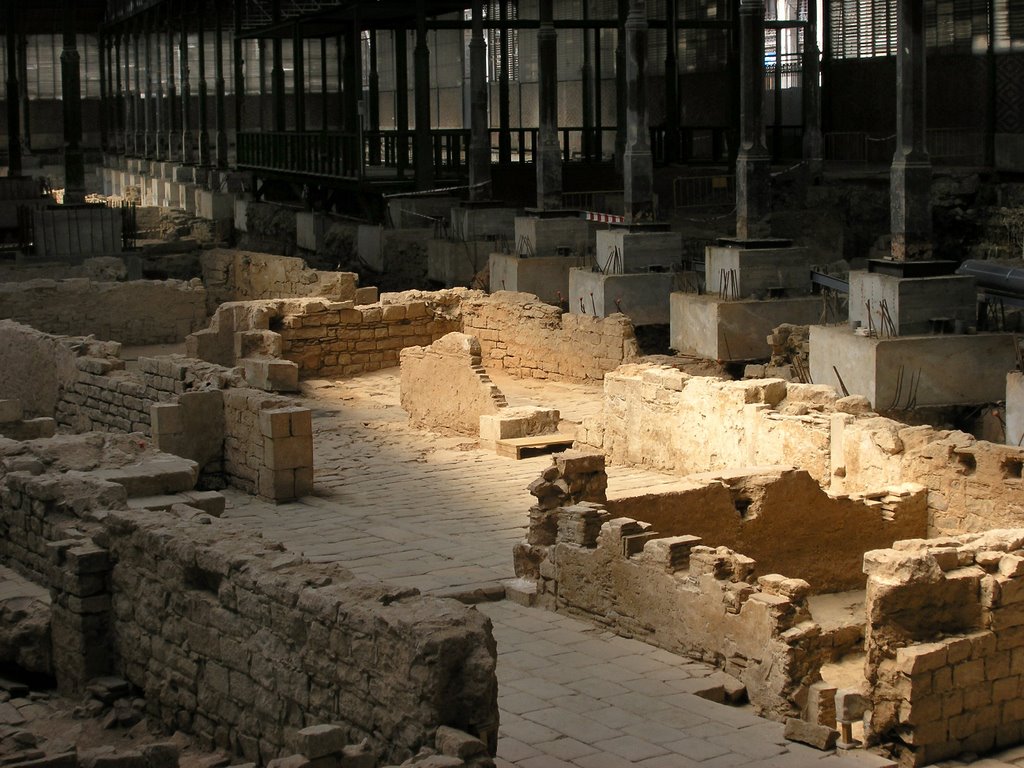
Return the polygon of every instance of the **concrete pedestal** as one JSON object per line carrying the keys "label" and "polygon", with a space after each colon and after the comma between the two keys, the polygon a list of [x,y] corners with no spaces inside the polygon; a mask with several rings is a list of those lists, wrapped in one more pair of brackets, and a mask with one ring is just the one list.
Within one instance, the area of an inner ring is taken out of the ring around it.
{"label": "concrete pedestal", "polygon": [[535,215],[519,216],[515,217],[513,250],[517,254],[533,257],[549,257],[569,253],[582,256],[596,245],[596,233],[600,225],[581,219],[576,212],[557,215]]}
{"label": "concrete pedestal", "polygon": [[446,287],[468,286],[479,271],[488,265],[490,254],[495,251],[495,241],[485,240],[455,241],[444,240],[430,240],[428,244],[428,280]]}
{"label": "concrete pedestal", "polygon": [[806,324],[818,322],[822,311],[821,298],[814,296],[805,296],[771,299],[741,299],[727,300],[715,295],[675,292],[670,297],[670,346],[678,352],[721,361],[742,361],[768,358],[770,351],[766,339],[773,329],[783,323]]}
{"label": "concrete pedestal", "polygon": [[172,174],[172,180],[182,183],[195,183],[195,168],[192,166],[177,165],[173,167]]}
{"label": "concrete pedestal", "polygon": [[501,290],[531,293],[543,301],[555,305],[560,305],[569,297],[569,278],[570,270],[583,266],[584,258],[580,256],[556,256],[521,258],[515,255],[492,253],[489,257],[490,291],[494,292]]}
{"label": "concrete pedestal", "polygon": [[[851,323],[866,328],[875,328],[883,337],[885,328],[882,323],[883,306],[885,307],[899,336],[931,333],[938,326],[949,326],[944,330],[961,332],[976,323],[977,297],[974,278],[968,276],[952,275],[921,277],[902,277],[870,271],[855,271],[850,273],[850,289],[849,302]],[[871,308],[870,324],[868,310],[869,303]]]}
{"label": "concrete pedestal", "polygon": [[635,326],[665,324],[670,323],[670,302],[675,276],[673,272],[655,272],[611,274],[585,269],[572,269],[569,278],[570,313],[585,314],[602,317],[617,313],[626,314]]}
{"label": "concrete pedestal", "polygon": [[219,192],[202,189],[198,189],[196,195],[197,215],[202,218],[218,221],[223,220],[232,220],[234,213],[233,206],[234,196],[228,193]]}
{"label": "concrete pedestal", "polygon": [[196,184],[190,183],[182,183],[180,186],[180,207],[186,211],[189,215],[196,215],[196,198],[199,188]]}
{"label": "concrete pedestal", "polygon": [[453,207],[451,211],[450,226],[451,237],[456,240],[469,241],[478,241],[504,239],[511,241],[514,236],[517,209],[499,204],[471,203]]}
{"label": "concrete pedestal", "polygon": [[707,293],[720,294],[724,285],[731,296],[738,298],[767,298],[774,295],[791,296],[807,295],[811,290],[810,273],[813,257],[808,249],[800,247],[748,247],[740,245],[708,246],[705,251],[705,268]]}
{"label": "concrete pedestal", "polygon": [[1008,373],[1006,379],[1005,404],[1005,442],[1010,445],[1017,446],[1024,444],[1024,372],[1013,370]]}
{"label": "concrete pedestal", "polygon": [[[668,270],[681,265],[683,242],[682,234],[669,231],[632,231],[627,228],[611,228],[597,231],[595,257],[598,267],[608,273],[623,273],[646,272],[652,267]],[[665,295],[665,306],[667,311],[667,295]]]}
{"label": "concrete pedestal", "polygon": [[181,209],[181,185],[179,182],[164,180],[164,199],[166,207]]}
{"label": "concrete pedestal", "polygon": [[236,231],[247,232],[247,221],[248,199],[235,198],[233,206],[234,220],[234,227]]}
{"label": "concrete pedestal", "polygon": [[326,226],[325,218],[322,214],[305,211],[295,213],[296,225],[296,245],[300,248],[318,253],[322,251]]}
{"label": "concrete pedestal", "polygon": [[842,326],[812,326],[810,330],[810,372],[814,383],[830,385],[842,392],[836,370],[849,393],[865,396],[877,410],[923,406],[978,404],[1003,400],[1007,391],[1007,373],[1017,367],[1013,334],[942,335],[921,335],[886,338],[861,336]]}

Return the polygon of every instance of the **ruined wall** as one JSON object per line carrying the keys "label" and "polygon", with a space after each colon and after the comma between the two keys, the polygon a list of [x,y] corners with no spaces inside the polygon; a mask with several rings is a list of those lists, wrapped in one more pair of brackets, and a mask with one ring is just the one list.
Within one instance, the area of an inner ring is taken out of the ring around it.
{"label": "ruined wall", "polygon": [[687,477],[688,489],[623,497],[603,502],[612,518],[630,518],[649,524],[650,530],[664,537],[694,535],[710,546],[723,546],[755,559],[758,573],[779,573],[806,580],[815,594],[864,588],[865,579],[860,569],[864,551],[891,546],[895,540],[925,537],[927,530],[926,489],[919,485],[898,486],[871,496],[829,496],[806,471],[783,468],[742,470]]}
{"label": "ruined wall", "polygon": [[97,282],[85,279],[72,279],[63,281],[35,280],[19,283],[0,283],[0,318],[10,318],[48,333],[76,335],[94,335],[102,339],[137,345],[181,342],[190,333],[205,326],[207,321],[206,292],[199,282],[165,281]]}
{"label": "ruined wall", "polygon": [[288,752],[293,732],[311,722],[338,723],[346,729],[349,743],[367,737],[376,756],[397,763],[432,741],[438,725],[451,725],[495,745],[497,725],[496,649],[487,618],[453,601],[397,592],[380,583],[358,581],[338,565],[316,565],[183,505],[163,513],[124,510],[123,489],[83,477],[9,473],[0,478],[0,524],[27,545],[18,550],[0,536],[0,549],[7,561],[34,574],[53,589],[55,656],[59,685],[66,691],[79,690],[91,675],[119,673],[144,692],[150,717],[166,727],[194,733],[203,747],[228,749],[259,765]]}
{"label": "ruined wall", "polygon": [[448,334],[427,347],[409,347],[401,351],[400,359],[401,367],[400,395],[402,408],[409,414],[411,425],[418,427],[474,435],[480,432],[480,416],[494,414],[507,405],[503,395],[487,376],[481,363],[480,341],[474,337],[455,332]]}
{"label": "ruined wall", "polygon": [[221,304],[229,301],[305,297],[322,297],[337,301],[357,300],[361,303],[368,303],[377,299],[375,289],[358,289],[358,275],[351,272],[328,272],[309,268],[302,258],[279,256],[251,251],[241,251],[234,249],[214,249],[203,252],[201,259],[202,278],[207,290],[207,301],[210,314]]}
{"label": "ruined wall", "polygon": [[1024,631],[1024,530],[1014,529],[933,540],[900,542],[895,548],[866,553],[863,566],[868,575],[866,648],[866,675],[871,687],[870,738],[897,742],[904,765],[924,765],[968,752],[976,754],[1018,743],[1024,735]]}
{"label": "ruined wall", "polygon": [[463,332],[479,337],[485,366],[504,370],[516,377],[576,381],[601,380],[605,373],[636,357],[638,350],[631,323],[624,315],[614,315],[604,319],[561,312],[559,308],[543,303],[531,294],[498,291],[488,296],[468,295],[462,302]]}
{"label": "ruined wall", "polygon": [[646,466],[683,475],[745,466],[790,465],[804,469],[833,494],[866,493],[905,483],[920,483],[928,488],[929,531],[932,535],[1018,525],[1024,518],[1024,496],[1021,492],[1024,449],[981,441],[967,434],[925,426],[912,427],[875,415],[860,397],[839,398],[832,388],[772,380],[730,382],[688,375],[662,366],[638,364],[624,366],[605,377],[603,413],[584,421],[576,437],[581,445],[602,449],[613,463]]}
{"label": "ruined wall", "polygon": [[11,320],[0,320],[0,372],[0,399],[12,399],[19,400],[26,415],[32,417],[53,417],[66,384],[76,378],[75,347],[87,345],[85,340],[52,336]]}

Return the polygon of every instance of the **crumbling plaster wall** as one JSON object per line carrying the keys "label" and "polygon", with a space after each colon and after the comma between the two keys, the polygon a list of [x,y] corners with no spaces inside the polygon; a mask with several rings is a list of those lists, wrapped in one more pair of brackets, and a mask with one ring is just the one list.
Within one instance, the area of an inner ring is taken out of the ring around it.
{"label": "crumbling plaster wall", "polygon": [[1024,528],[928,540],[901,541],[892,548],[865,553],[864,569],[868,576],[866,613],[868,621],[865,638],[866,670],[873,706],[868,723],[869,739],[898,743],[903,765],[924,765],[968,752],[976,754],[1019,743],[1024,735],[1024,537]]}
{"label": "crumbling plaster wall", "polygon": [[12,471],[0,476],[0,526],[14,534],[0,537],[3,558],[51,587],[55,657],[59,685],[66,691],[79,690],[92,675],[119,673],[144,692],[150,717],[167,727],[193,733],[204,747],[228,749],[259,765],[288,752],[295,731],[312,722],[334,722],[346,727],[350,743],[366,737],[379,757],[397,763],[432,741],[438,725],[449,725],[479,736],[494,748],[497,726],[496,650],[488,618],[454,601],[423,597],[410,590],[396,591],[381,583],[359,581],[338,565],[314,564],[181,504],[168,512],[125,511],[124,489],[78,473],[57,475]]}
{"label": "crumbling plaster wall", "polygon": [[189,334],[207,324],[206,291],[198,280],[187,282],[172,280],[162,281],[96,282],[86,279],[34,280],[17,283],[0,283],[0,317],[13,319],[50,334],[89,335],[126,344],[139,345],[181,342]]}
{"label": "crumbling plaster wall", "polygon": [[933,535],[1014,526],[1024,519],[1024,495],[1021,491],[1024,449],[980,441],[965,433],[924,426],[912,427],[875,415],[860,397],[840,398],[831,388],[770,380],[732,382],[692,376],[664,366],[637,364],[623,366],[605,377],[603,413],[584,420],[577,436],[580,445],[602,449],[613,463],[647,466],[681,474],[724,470],[734,466],[791,465],[807,470],[824,488],[836,494],[866,492],[910,482],[928,487],[929,534]]}

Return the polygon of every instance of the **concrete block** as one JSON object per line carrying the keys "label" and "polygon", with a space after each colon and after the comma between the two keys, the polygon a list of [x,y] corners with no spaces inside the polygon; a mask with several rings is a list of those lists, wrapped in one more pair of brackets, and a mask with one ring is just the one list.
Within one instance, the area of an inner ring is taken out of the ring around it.
{"label": "concrete block", "polygon": [[601,225],[581,219],[576,213],[564,216],[519,216],[515,217],[513,250],[514,254],[532,257],[552,257],[558,255],[563,249],[581,257],[596,246],[596,233]]}
{"label": "concrete block", "polygon": [[196,193],[197,208],[196,212],[199,217],[216,221],[233,220],[234,214],[234,196],[228,193],[202,189],[198,189]]}
{"label": "concrete block", "polygon": [[731,246],[708,246],[705,251],[705,266],[707,293],[719,294],[723,287],[722,280],[731,272],[735,281],[734,287],[738,293],[737,298],[768,298],[769,290],[782,289],[784,296],[805,296],[811,292],[810,271],[814,257],[809,249],[801,247],[761,248],[747,248]]}
{"label": "concrete block", "polygon": [[326,227],[326,217],[320,213],[300,211],[295,214],[296,224],[296,243],[298,247],[310,251],[319,252],[323,250]]}
{"label": "concrete block", "polygon": [[1006,404],[1005,423],[1005,440],[1008,445],[1019,446],[1024,444],[1024,372],[1013,370],[1006,375],[1006,387],[1005,400]]}
{"label": "concrete block", "polygon": [[683,243],[682,234],[673,232],[633,232],[623,228],[597,230],[595,255],[598,266],[606,272],[627,273],[649,271],[651,267],[667,269],[681,265]]}
{"label": "concrete block", "polygon": [[670,324],[670,299],[674,285],[674,275],[669,272],[657,272],[618,274],[606,274],[585,269],[571,269],[569,277],[569,309],[571,313],[603,317],[618,313],[626,314],[635,326],[659,324]]}
{"label": "concrete block", "polygon": [[730,300],[721,299],[716,295],[675,292],[670,296],[670,346],[678,352],[697,355],[710,359],[735,361],[765,359],[770,356],[770,349],[765,340],[774,328],[783,323],[810,324],[819,321],[821,313],[821,298],[813,296],[760,300],[752,299]]}
{"label": "concrete block", "polygon": [[[934,277],[909,278],[865,271],[852,271],[850,275],[849,313],[850,325],[876,329],[880,335],[884,335],[881,307],[884,302],[898,336],[932,333],[934,318],[946,318],[958,333],[975,324],[977,311],[977,297],[974,279],[968,276],[954,275]],[[870,324],[867,306],[871,306]]]}
{"label": "concrete block", "polygon": [[812,326],[810,330],[810,372],[813,381],[841,390],[839,376],[849,393],[866,397],[875,410],[906,406],[911,402],[917,406],[990,403],[1002,400],[1006,395],[1007,372],[1017,368],[1013,334],[1001,333],[966,335],[907,336],[887,339],[872,338],[854,334],[847,327]]}
{"label": "concrete block", "polygon": [[236,231],[247,232],[247,224],[248,200],[237,198],[234,201],[234,227]]}
{"label": "concrete block", "polygon": [[383,244],[383,227],[378,225],[359,225],[357,229],[357,254],[370,268],[379,273],[384,272]]}
{"label": "concrete block", "polygon": [[563,305],[569,298],[569,276],[571,269],[584,267],[586,261],[583,256],[554,256],[522,258],[516,255],[493,253],[489,256],[490,291],[510,291],[534,294],[543,301],[555,305]]}
{"label": "concrete block", "polygon": [[497,205],[485,205],[463,204],[452,208],[450,216],[450,234],[454,241],[464,241],[506,239],[511,241],[515,234],[516,208]]}
{"label": "concrete block", "polygon": [[482,240],[466,241],[458,241],[433,239],[427,242],[428,253],[427,274],[428,280],[446,287],[469,286],[477,274],[487,266],[490,254],[495,250],[495,242]]}

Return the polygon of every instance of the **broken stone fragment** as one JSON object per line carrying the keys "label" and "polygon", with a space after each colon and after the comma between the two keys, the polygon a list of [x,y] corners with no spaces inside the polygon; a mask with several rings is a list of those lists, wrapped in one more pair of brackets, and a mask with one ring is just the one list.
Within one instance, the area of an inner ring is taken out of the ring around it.
{"label": "broken stone fragment", "polygon": [[809,722],[796,718],[787,718],[783,735],[786,739],[799,742],[821,750],[830,750],[834,749],[839,735],[838,731],[827,726]]}
{"label": "broken stone fragment", "polygon": [[320,724],[298,730],[295,748],[303,755],[312,759],[334,754],[340,754],[346,745],[347,739],[347,730],[338,725]]}
{"label": "broken stone fragment", "polygon": [[445,726],[440,726],[437,732],[435,742],[436,748],[441,754],[459,758],[464,760],[487,752],[487,747],[482,741],[471,735],[460,730]]}

